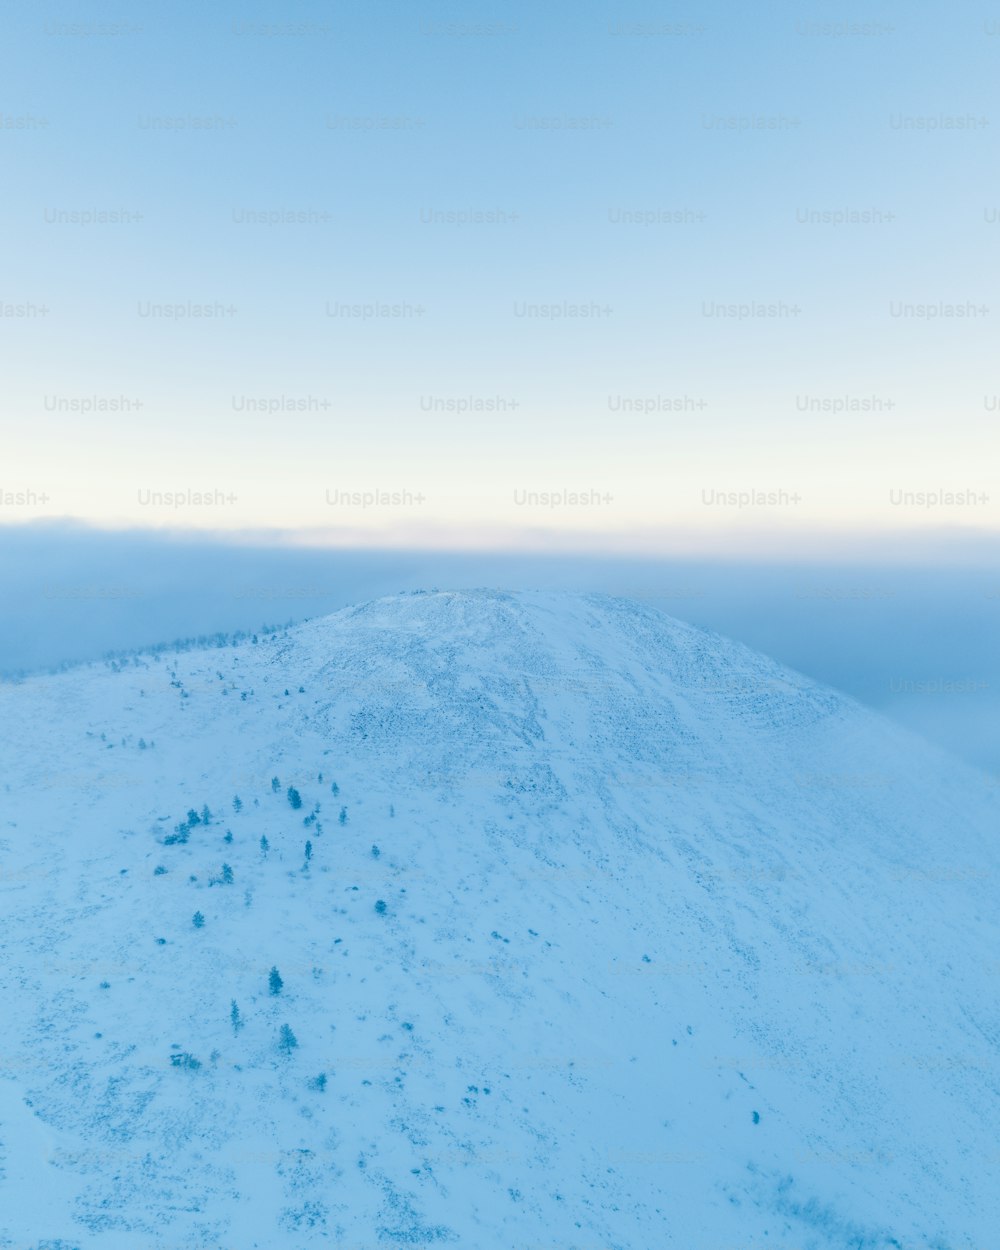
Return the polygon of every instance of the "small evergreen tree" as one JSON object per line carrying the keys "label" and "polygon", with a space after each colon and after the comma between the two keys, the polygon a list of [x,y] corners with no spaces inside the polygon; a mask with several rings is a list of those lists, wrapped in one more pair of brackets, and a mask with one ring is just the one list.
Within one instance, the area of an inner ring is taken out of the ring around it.
{"label": "small evergreen tree", "polygon": [[331,793],[335,796],[339,795],[340,792],[338,784],[334,780],[331,786]]}
{"label": "small evergreen tree", "polygon": [[178,1068],[190,1070],[197,1070],[202,1066],[201,1062],[191,1054],[186,1052],[170,1055],[171,1065]]}
{"label": "small evergreen tree", "polygon": [[313,850],[312,841],[307,840],[305,847],[305,860],[307,864],[311,861]]}
{"label": "small evergreen tree", "polygon": [[231,1023],[233,1028],[234,1034],[238,1033],[243,1023],[241,1015],[236,1001],[232,1000],[231,1004],[230,1017]]}
{"label": "small evergreen tree", "polygon": [[196,911],[193,917],[193,923],[194,927],[199,928],[203,927],[205,923],[205,919],[203,915],[200,911]]}
{"label": "small evergreen tree", "polygon": [[234,878],[233,868],[228,864],[222,864],[222,880],[223,884],[233,884]]}
{"label": "small evergreen tree", "polygon": [[298,1047],[298,1042],[290,1026],[286,1023],[281,1026],[279,1045],[280,1049],[286,1054],[290,1054],[293,1049]]}
{"label": "small evergreen tree", "polygon": [[233,807],[235,812],[238,813],[242,810],[243,805],[242,801],[237,794],[233,799]]}
{"label": "small evergreen tree", "polygon": [[269,850],[269,843],[267,837],[262,834],[260,841],[260,849],[264,858],[266,858]]}
{"label": "small evergreen tree", "polygon": [[203,805],[201,813],[201,819],[203,824],[208,825],[211,823],[211,814],[207,805]]}
{"label": "small evergreen tree", "polygon": [[296,810],[302,807],[302,802],[300,794],[296,788],[290,786],[287,791],[287,798],[292,808]]}
{"label": "small evergreen tree", "polygon": [[189,830],[187,824],[182,822],[175,826],[173,833],[164,837],[163,841],[164,845],[187,844],[189,837]]}
{"label": "small evergreen tree", "polygon": [[346,824],[348,819],[346,806],[341,808],[339,814],[338,818],[339,822],[342,826]]}
{"label": "small evergreen tree", "polygon": [[381,852],[378,846],[373,844],[371,849],[371,853],[372,857],[376,859],[380,857]]}
{"label": "small evergreen tree", "polygon": [[283,988],[283,981],[276,967],[272,967],[269,974],[269,992],[272,996],[276,996],[280,994]]}
{"label": "small evergreen tree", "polygon": [[275,776],[272,778],[271,783],[272,792],[276,793],[280,791],[281,785],[279,778]]}
{"label": "small evergreen tree", "polygon": [[187,824],[189,827],[193,827],[200,823],[201,818],[200,818],[198,813],[193,809],[189,809],[187,816]]}

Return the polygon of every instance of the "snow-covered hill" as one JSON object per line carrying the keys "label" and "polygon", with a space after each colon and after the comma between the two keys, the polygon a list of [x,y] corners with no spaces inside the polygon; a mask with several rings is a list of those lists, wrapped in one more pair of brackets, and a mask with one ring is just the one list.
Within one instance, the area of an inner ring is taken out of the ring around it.
{"label": "snow-covered hill", "polygon": [[400,595],[253,642],[36,678],[0,691],[0,1248],[76,1250],[460,1247],[464,1250],[829,1250],[983,1250],[1000,1229],[998,795],[983,778],[851,702],[739,646],[627,601],[592,596],[471,593]]}

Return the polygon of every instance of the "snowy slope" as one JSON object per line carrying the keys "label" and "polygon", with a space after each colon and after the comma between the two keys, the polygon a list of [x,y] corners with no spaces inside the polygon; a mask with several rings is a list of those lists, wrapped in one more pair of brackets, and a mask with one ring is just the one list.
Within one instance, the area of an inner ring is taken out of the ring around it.
{"label": "snowy slope", "polygon": [[999,1226],[997,795],[981,777],[846,699],[739,646],[627,601],[586,595],[407,594],[338,613],[257,642],[36,678],[0,691],[0,1002],[0,1248],[49,1248],[481,1247],[485,1250],[699,1250],[873,1248],[992,1250]]}

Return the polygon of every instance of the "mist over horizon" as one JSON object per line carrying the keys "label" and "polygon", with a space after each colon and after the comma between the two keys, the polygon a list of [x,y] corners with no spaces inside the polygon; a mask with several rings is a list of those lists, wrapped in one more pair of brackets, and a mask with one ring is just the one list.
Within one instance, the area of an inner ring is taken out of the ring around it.
{"label": "mist over horizon", "polygon": [[0,528],[0,575],[7,607],[0,621],[0,678],[101,658],[107,655],[209,635],[294,623],[374,598],[414,589],[500,588],[593,591],[648,602],[668,615],[723,633],[855,698],[974,764],[1000,775],[1000,742],[994,730],[1000,716],[1000,562],[937,567],[912,563],[795,562],[655,559],[604,555],[393,550],[334,550],[232,541],[230,537],[98,531],[75,525]]}

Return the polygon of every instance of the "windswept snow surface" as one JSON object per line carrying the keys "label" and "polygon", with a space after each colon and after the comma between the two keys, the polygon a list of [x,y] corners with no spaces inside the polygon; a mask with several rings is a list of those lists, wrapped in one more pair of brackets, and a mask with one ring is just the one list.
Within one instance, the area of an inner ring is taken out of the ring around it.
{"label": "windswept snow surface", "polygon": [[848,700],[733,643],[629,602],[592,595],[420,593],[380,600],[246,644],[95,666],[3,687],[0,739],[0,1248],[12,1250],[462,1247],[471,1250],[848,1250],[994,1250],[1000,1243],[998,793],[979,775]]}

